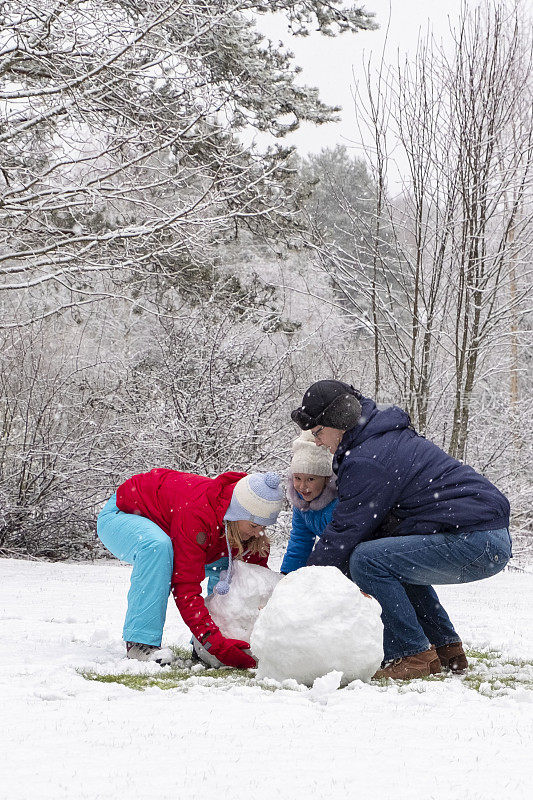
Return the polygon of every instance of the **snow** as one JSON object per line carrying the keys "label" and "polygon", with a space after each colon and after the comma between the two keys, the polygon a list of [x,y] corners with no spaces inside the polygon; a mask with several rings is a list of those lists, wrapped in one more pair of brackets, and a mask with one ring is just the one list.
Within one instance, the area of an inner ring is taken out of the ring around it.
{"label": "snow", "polygon": [[[226,637],[250,642],[252,631],[260,611],[267,603],[275,587],[281,578],[280,574],[261,566],[240,561],[234,561],[232,567],[232,577],[229,593],[222,595],[215,593],[208,597],[205,602],[213,620]],[[199,642],[195,639],[195,648],[201,659],[214,667],[220,666],[218,659],[205,650]]]}
{"label": "snow", "polygon": [[264,609],[260,612],[251,637],[252,652],[258,661],[257,678],[272,678],[281,681],[292,678],[310,687],[316,679],[336,671],[340,671],[343,685],[355,680],[369,681],[380,665],[383,658],[383,626],[380,618],[381,608],[377,602],[363,593],[335,567],[304,567],[291,573],[278,584]]}
{"label": "snow", "polygon": [[[532,691],[524,688],[490,690],[489,674],[483,692],[473,691],[461,677],[380,686],[357,681],[335,692],[335,676],[326,676],[314,691],[290,681],[266,689],[201,678],[201,670],[181,689],[134,691],[120,684],[87,681],[76,669],[158,675],[165,671],[155,665],[125,661],[121,635],[130,568],[117,562],[90,564],[50,564],[0,559],[0,669],[2,720],[0,738],[2,795],[11,800],[88,800],[157,797],[162,799],[223,797],[271,800],[303,796],[311,800],[365,796],[382,800],[411,800],[414,795],[436,800],[444,795],[474,800],[529,799],[532,777]],[[468,647],[499,649],[509,657],[533,660],[533,576],[506,571],[489,580],[462,586],[439,587],[438,593]],[[186,646],[191,635],[170,603],[164,642]],[[514,669],[517,676],[529,668]]]}
{"label": "snow", "polygon": [[234,560],[230,591],[225,595],[213,594],[205,601],[213,620],[219,627],[225,636],[250,642],[251,633],[260,611],[267,603],[271,595],[282,576],[278,573],[261,566]]}

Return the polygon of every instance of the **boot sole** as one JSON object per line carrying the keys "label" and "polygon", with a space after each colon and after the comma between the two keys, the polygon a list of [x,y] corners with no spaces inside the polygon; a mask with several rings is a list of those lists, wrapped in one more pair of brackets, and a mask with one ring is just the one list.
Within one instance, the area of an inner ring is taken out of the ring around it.
{"label": "boot sole", "polygon": [[427,665],[427,670],[418,670],[416,674],[405,676],[399,676],[395,677],[388,675],[381,675],[377,674],[373,676],[373,680],[385,679],[398,680],[413,680],[423,678],[435,674],[440,674],[442,670],[440,662],[438,659],[431,662]]}

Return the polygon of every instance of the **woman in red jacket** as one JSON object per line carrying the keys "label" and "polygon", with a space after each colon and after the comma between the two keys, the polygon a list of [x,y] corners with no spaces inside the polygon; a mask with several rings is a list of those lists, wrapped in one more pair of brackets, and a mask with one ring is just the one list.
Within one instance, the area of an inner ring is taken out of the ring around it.
{"label": "woman in red jacket", "polygon": [[255,662],[244,650],[249,648],[249,643],[225,638],[210,617],[201,594],[201,583],[205,574],[205,566],[230,553],[249,562],[266,566],[270,545],[264,533],[265,527],[275,523],[282,506],[281,478],[276,474],[226,472],[213,479],[193,474],[160,468],[132,477],[120,486],[98,515],[97,535],[114,556],[133,565],[126,618],[123,632],[128,657],[166,664],[172,661],[172,651],[160,648],[170,589],[182,618],[202,645],[221,662],[229,666],[244,668],[255,667]]}

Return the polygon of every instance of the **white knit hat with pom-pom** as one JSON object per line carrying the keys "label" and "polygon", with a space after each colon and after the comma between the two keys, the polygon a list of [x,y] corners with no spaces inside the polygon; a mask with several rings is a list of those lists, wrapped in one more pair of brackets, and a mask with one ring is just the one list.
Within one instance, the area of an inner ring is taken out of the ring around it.
{"label": "white knit hat with pom-pom", "polygon": [[326,447],[322,446],[317,446],[311,431],[302,431],[299,437],[294,440],[292,445],[293,455],[290,466],[290,470],[291,474],[298,473],[314,475],[327,477],[332,475],[332,455]]}

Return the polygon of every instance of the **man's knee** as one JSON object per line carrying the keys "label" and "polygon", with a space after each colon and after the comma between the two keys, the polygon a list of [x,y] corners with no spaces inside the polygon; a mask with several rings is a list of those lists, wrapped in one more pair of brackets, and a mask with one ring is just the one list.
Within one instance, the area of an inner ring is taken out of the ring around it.
{"label": "man's knee", "polygon": [[352,580],[360,586],[360,581],[364,581],[367,575],[370,556],[369,548],[365,546],[367,543],[360,543],[353,551],[350,558],[349,565],[350,573]]}

